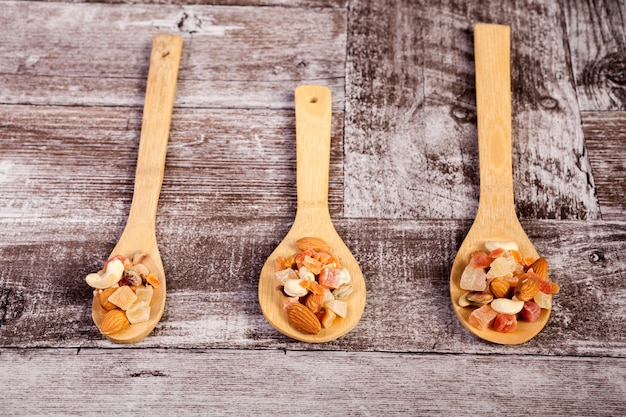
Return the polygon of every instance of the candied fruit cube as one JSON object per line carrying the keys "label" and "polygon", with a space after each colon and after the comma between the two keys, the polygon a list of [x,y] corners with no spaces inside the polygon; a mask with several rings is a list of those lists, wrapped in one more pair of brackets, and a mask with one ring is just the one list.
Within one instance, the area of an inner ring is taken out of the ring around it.
{"label": "candied fruit cube", "polygon": [[144,302],[140,302],[135,304],[126,311],[126,315],[128,319],[131,324],[140,323],[148,320],[150,313],[150,307],[148,303]]}
{"label": "candied fruit cube", "polygon": [[551,294],[547,294],[541,291],[538,291],[533,298],[533,299],[541,308],[550,309],[552,306],[552,298]]}
{"label": "candied fruit cube", "polygon": [[465,267],[465,268],[462,274],[460,282],[460,287],[465,290],[472,291],[485,291],[487,284],[487,275],[482,268],[473,266],[470,264]]}
{"label": "candied fruit cube", "polygon": [[347,270],[345,269],[323,268],[320,274],[318,279],[320,284],[324,287],[333,289],[337,288],[343,284],[350,281],[350,276]]}
{"label": "candied fruit cube", "polygon": [[541,308],[535,301],[529,300],[524,303],[524,306],[520,312],[521,317],[525,320],[529,322],[536,321],[539,317],[541,313]]}
{"label": "candied fruit cube", "polygon": [[123,310],[127,310],[129,308],[136,302],[137,296],[133,290],[128,286],[120,286],[110,297],[109,295],[108,301],[117,306]]}
{"label": "candied fruit cube", "polygon": [[506,257],[500,257],[495,259],[491,264],[490,270],[487,274],[487,279],[491,278],[506,277],[510,276],[515,271],[515,267],[511,265],[511,264]]}
{"label": "candied fruit cube", "polygon": [[469,317],[469,323],[475,327],[481,330],[486,330],[492,323],[495,319],[498,313],[493,310],[489,304],[488,304],[472,311]]}
{"label": "candied fruit cube", "polygon": [[502,332],[510,332],[516,329],[517,323],[517,319],[516,315],[512,314],[508,314],[498,313],[495,319],[493,326],[495,331]]}
{"label": "candied fruit cube", "polygon": [[154,291],[152,286],[141,286],[136,288],[135,292],[137,296],[137,301],[136,299],[135,303],[143,302],[147,302],[149,304],[150,304],[153,294]]}

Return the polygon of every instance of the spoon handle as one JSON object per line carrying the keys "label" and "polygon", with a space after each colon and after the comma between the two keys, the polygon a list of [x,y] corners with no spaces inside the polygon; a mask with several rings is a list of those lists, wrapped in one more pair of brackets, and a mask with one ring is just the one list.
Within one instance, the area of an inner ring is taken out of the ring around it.
{"label": "spoon handle", "polygon": [[500,215],[509,218],[511,209],[515,213],[512,171],[511,140],[511,93],[510,70],[510,30],[508,26],[489,24],[476,24],[474,30],[477,123],[478,133],[480,181],[479,215],[482,209],[489,209],[492,220]]}
{"label": "spoon handle", "polygon": [[147,83],[140,140],[138,154],[133,198],[130,211],[128,224],[141,224],[154,229],[158,202],[164,173],[165,161],[179,65],[182,48],[182,37],[175,35],[156,35],[153,40]]}
{"label": "spoon handle", "polygon": [[296,218],[307,211],[321,211],[328,215],[328,189],[331,133],[332,100],[330,89],[324,86],[302,85],[295,88],[296,138],[297,176],[297,209]]}

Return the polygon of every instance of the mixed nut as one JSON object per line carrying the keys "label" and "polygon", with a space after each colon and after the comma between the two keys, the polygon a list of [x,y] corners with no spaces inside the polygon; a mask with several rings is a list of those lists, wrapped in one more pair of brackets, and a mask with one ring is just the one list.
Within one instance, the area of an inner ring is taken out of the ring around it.
{"label": "mixed nut", "polygon": [[460,280],[460,288],[467,291],[460,296],[458,303],[461,307],[475,308],[469,316],[469,323],[480,330],[491,328],[500,332],[510,332],[516,330],[518,317],[531,323],[539,318],[542,309],[550,309],[552,305],[552,294],[560,292],[558,284],[550,281],[546,258],[522,258],[516,243],[490,241],[485,243],[485,249],[472,254],[469,264],[465,267]]}
{"label": "mixed nut", "polygon": [[120,255],[116,255],[105,262],[102,270],[87,275],[86,280],[87,284],[94,288],[94,296],[105,313],[99,327],[100,332],[105,335],[118,333],[130,325],[147,321],[150,315],[150,305],[153,297],[154,289],[159,288],[159,280],[143,263],[148,255],[144,252],[138,252],[130,259]]}
{"label": "mixed nut", "polygon": [[279,283],[279,289],[283,295],[283,304],[289,322],[295,329],[308,334],[319,334],[323,328],[329,328],[338,317],[345,318],[347,314],[347,299],[353,291],[353,287],[350,283],[351,277],[347,269],[343,268],[340,259],[330,252],[328,244],[321,239],[314,237],[305,237],[296,241],[296,245],[300,251],[287,258],[280,256],[276,258],[277,270],[275,275]]}

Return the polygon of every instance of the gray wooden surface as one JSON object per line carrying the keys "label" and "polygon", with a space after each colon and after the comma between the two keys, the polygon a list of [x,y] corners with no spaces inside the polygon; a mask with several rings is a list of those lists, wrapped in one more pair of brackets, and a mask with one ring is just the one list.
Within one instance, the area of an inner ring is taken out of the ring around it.
{"label": "gray wooden surface", "polygon": [[[626,4],[620,0],[440,1],[340,0],[54,1],[0,1],[0,415],[386,415],[551,415],[626,416],[626,58]],[[512,25],[513,165],[517,214],[539,252],[549,260],[552,278],[561,285],[548,326],[532,340],[520,346],[499,346],[476,339],[459,324],[449,304],[448,281],[451,263],[477,209],[478,177],[472,27],[477,21]],[[262,264],[289,229],[295,213],[295,132],[293,90],[299,84],[329,85],[334,96],[329,194],[330,209],[336,228],[361,265],[369,292],[364,314],[356,329],[336,341],[312,345],[282,337],[265,321],[257,301],[257,280]],[[157,222],[157,235],[168,283],[168,298],[162,322],[148,338],[133,346],[112,345],[99,334],[90,319],[91,292],[83,277],[99,267],[122,233],[131,200],[151,37],[164,32],[182,34],[184,45]]]}

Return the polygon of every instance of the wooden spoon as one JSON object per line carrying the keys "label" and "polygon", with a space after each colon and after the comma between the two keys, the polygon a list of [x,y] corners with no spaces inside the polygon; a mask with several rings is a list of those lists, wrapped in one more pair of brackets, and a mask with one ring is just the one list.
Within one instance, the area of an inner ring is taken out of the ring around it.
{"label": "wooden spoon", "polygon": [[[106,335],[111,341],[119,343],[135,343],[147,336],[159,322],[164,310],[166,294],[166,283],[164,271],[156,240],[155,225],[157,206],[164,173],[165,160],[182,44],[182,37],[174,35],[156,35],[153,40],[147,83],[133,197],[127,223],[119,241],[113,250],[110,257],[120,254],[130,259],[137,251],[147,252],[148,256],[143,263],[160,281],[159,287],[154,289],[149,321],[130,325],[120,332]],[[104,312],[95,296],[92,303],[92,319],[99,328]]]}
{"label": "wooden spoon", "polygon": [[[280,332],[292,338],[306,342],[323,342],[333,340],[347,333],[357,325],[365,306],[366,290],[363,275],[357,262],[334,228],[328,209],[328,187],[331,131],[331,92],[327,87],[321,86],[306,85],[295,88],[297,183],[297,209],[294,222],[286,236],[269,257],[261,270],[259,284],[259,300],[264,315],[271,325]],[[287,258],[299,251],[295,242],[302,237],[319,237],[328,244],[332,253],[338,256],[351,275],[351,280],[354,290],[347,300],[348,307],[347,316],[343,319],[337,318],[330,327],[315,335],[303,333],[296,329],[289,323],[282,301],[283,296],[276,278],[276,257],[281,256]]]}
{"label": "wooden spoon", "polygon": [[539,319],[533,323],[519,321],[516,329],[509,333],[498,332],[492,329],[480,330],[471,325],[468,321],[472,308],[462,308],[458,302],[459,298],[465,291],[460,288],[460,279],[465,266],[469,263],[472,251],[485,250],[485,241],[512,241],[517,243],[522,256],[537,259],[539,255],[520,224],[515,211],[512,169],[511,136],[510,40],[510,29],[507,25],[477,24],[474,32],[475,47],[476,101],[478,125],[479,162],[480,174],[480,194],[477,215],[457,254],[452,267],[450,281],[450,294],[454,310],[461,323],[473,334],[483,339],[500,344],[519,344],[527,341],[541,331],[548,321],[550,310],[543,309]]}

